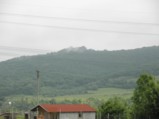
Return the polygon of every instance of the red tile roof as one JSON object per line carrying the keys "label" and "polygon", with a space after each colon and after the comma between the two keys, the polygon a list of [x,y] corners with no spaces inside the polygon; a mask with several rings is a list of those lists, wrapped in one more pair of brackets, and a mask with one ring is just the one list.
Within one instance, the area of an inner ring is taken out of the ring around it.
{"label": "red tile roof", "polygon": [[88,105],[84,104],[41,104],[43,105],[38,105],[48,112],[96,112],[96,110]]}

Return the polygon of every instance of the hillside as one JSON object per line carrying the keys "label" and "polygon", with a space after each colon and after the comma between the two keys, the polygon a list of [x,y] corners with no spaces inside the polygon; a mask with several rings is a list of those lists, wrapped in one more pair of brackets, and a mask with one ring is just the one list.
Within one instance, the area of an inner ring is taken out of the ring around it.
{"label": "hillside", "polygon": [[156,46],[152,47],[148,47],[137,49],[131,50],[109,51],[98,51],[87,49],[84,47],[64,49],[58,52],[53,53],[49,53],[45,55],[29,56],[25,56],[13,59],[6,61],[0,63],[0,96],[14,95],[21,94],[32,95],[36,94],[37,87],[36,82],[37,82],[36,77],[36,70],[40,70],[40,93],[43,95],[52,96],[68,94],[87,93],[88,90],[94,90],[99,88],[108,87],[113,87],[132,88],[135,86],[135,82],[136,78],[142,73],[150,73],[154,75],[159,75],[159,47]]}

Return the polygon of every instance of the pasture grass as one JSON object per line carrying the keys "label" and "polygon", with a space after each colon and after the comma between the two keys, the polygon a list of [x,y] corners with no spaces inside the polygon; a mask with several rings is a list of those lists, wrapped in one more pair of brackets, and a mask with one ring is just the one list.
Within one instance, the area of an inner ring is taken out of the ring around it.
{"label": "pasture grass", "polygon": [[[91,91],[87,91],[87,93],[83,94],[66,95],[62,96],[51,97],[45,96],[40,96],[39,99],[42,100],[49,100],[54,99],[57,101],[55,102],[60,102],[66,100],[71,100],[69,101],[76,100],[80,100],[84,102],[88,99],[91,98],[93,98],[99,100],[103,100],[105,101],[109,99],[109,98],[116,97],[121,97],[125,99],[130,99],[133,94],[134,89],[129,89],[113,88],[100,88],[97,90]],[[35,96],[18,95],[14,96],[8,97],[8,100],[16,101],[20,101],[23,98],[27,99],[28,102],[36,101],[37,98],[35,94]]]}
{"label": "pasture grass", "polygon": [[71,100],[75,100],[73,99],[77,100],[79,99],[83,100],[87,100],[89,98],[94,98],[102,100],[106,100],[113,97],[122,97],[126,99],[130,98],[132,96],[133,92],[134,89],[129,89],[113,88],[99,88],[98,90],[90,91],[89,91],[85,94],[68,95],[62,96],[58,96],[54,98],[55,100],[60,101],[65,100],[63,99]]}

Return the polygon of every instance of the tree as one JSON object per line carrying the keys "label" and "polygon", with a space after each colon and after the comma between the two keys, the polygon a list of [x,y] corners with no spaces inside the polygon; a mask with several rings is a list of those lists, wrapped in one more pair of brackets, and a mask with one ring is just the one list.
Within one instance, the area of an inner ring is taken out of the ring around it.
{"label": "tree", "polygon": [[132,96],[133,104],[135,105],[133,105],[135,117],[138,119],[149,119],[154,118],[152,119],[157,119],[157,118],[159,115],[159,85],[155,78],[153,76],[146,74],[142,74],[144,75],[141,75],[137,81],[137,85],[134,91],[133,98]]}
{"label": "tree", "polygon": [[101,114],[101,118],[104,119],[120,119],[120,118],[124,119],[128,118],[126,117],[127,109],[127,105],[125,100],[121,98],[117,97],[115,97],[108,100],[108,101],[102,104],[99,108],[99,113]]}
{"label": "tree", "polygon": [[5,100],[5,97],[1,96],[3,97],[0,97],[0,108],[2,106]]}

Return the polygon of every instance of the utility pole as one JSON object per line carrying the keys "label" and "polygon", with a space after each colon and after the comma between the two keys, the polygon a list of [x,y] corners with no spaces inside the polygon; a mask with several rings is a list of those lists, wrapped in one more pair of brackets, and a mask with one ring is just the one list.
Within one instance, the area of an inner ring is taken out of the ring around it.
{"label": "utility pole", "polygon": [[39,105],[39,86],[40,88],[39,84],[40,72],[39,70],[36,71],[37,75],[37,105]]}
{"label": "utility pole", "polygon": [[39,102],[39,86],[40,88],[39,84],[40,72],[39,70],[36,71],[37,75],[37,119],[38,119],[39,112],[38,108]]}
{"label": "utility pole", "polygon": [[10,108],[11,119],[13,119],[13,102],[9,101],[11,102],[9,102]]}
{"label": "utility pole", "polygon": [[108,113],[107,117],[108,116],[107,118],[109,119],[109,113]]}

